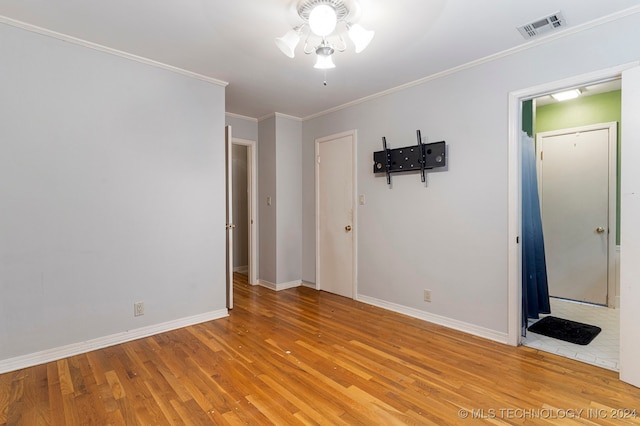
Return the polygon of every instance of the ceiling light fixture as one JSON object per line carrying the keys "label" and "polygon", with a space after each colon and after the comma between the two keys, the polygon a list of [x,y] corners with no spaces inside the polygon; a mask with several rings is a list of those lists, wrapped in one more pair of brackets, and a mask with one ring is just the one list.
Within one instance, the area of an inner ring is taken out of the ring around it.
{"label": "ceiling light fixture", "polygon": [[313,68],[320,69],[328,69],[335,68],[335,64],[333,63],[332,56],[335,50],[324,40],[323,40],[322,44],[316,48],[317,60]]}
{"label": "ceiling light fixture", "polygon": [[[303,0],[298,5],[297,12],[303,23],[287,32],[284,36],[276,38],[275,42],[279,49],[287,56],[291,58],[295,58],[295,49],[303,35],[306,36],[304,47],[304,54],[316,53],[317,59],[314,68],[327,70],[335,67],[332,56],[336,50],[340,52],[346,50],[347,44],[344,39],[342,33],[346,31],[355,48],[356,54],[362,51],[368,46],[374,35],[374,31],[364,29],[361,25],[351,21],[354,17],[345,1],[339,0]],[[351,2],[353,9],[357,9],[357,3]]]}
{"label": "ceiling light fixture", "polygon": [[571,90],[565,91],[557,93],[551,95],[554,99],[561,102],[562,101],[571,100],[569,99],[574,99],[580,96],[582,92],[578,89],[573,89]]}

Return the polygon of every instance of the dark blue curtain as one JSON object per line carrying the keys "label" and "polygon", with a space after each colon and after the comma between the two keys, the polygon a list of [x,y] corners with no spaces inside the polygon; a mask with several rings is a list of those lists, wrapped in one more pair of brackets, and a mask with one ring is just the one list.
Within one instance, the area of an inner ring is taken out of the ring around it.
{"label": "dark blue curtain", "polygon": [[523,300],[522,319],[522,327],[526,328],[528,318],[538,318],[541,313],[550,314],[550,307],[543,234],[536,171],[536,160],[534,140],[522,131],[521,141],[522,151],[522,287]]}

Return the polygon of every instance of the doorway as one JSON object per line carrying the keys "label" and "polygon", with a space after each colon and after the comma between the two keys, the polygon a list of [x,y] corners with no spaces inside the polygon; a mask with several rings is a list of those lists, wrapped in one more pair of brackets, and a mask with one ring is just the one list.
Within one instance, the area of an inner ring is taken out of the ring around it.
{"label": "doorway", "polygon": [[[603,331],[588,345],[578,345],[527,331],[522,340],[523,345],[613,370],[619,371],[619,313],[613,306],[615,289],[616,195],[617,123],[620,119],[621,100],[620,91],[620,79],[610,82],[582,87],[580,98],[561,102],[553,102],[543,98],[534,99],[534,129],[536,133],[536,167],[551,309],[550,316],[599,327]],[[529,318],[525,326],[532,326],[538,320]],[[605,120],[616,120],[608,123],[597,123]]]}
{"label": "doorway", "polygon": [[319,139],[315,141],[316,156],[316,288],[353,299],[357,293],[356,287],[357,231],[357,220],[355,196],[356,169],[355,165],[356,145],[356,131],[350,131]]}
{"label": "doorway", "polygon": [[232,193],[234,233],[233,254],[233,271],[247,276],[248,284],[256,285],[257,265],[257,228],[256,217],[257,195],[256,142],[237,138],[232,138]]}
{"label": "doorway", "polygon": [[[508,342],[515,346],[521,344],[520,328],[522,308],[522,293],[521,282],[522,264],[520,240],[522,225],[520,160],[521,156],[520,138],[522,102],[531,99],[567,88],[588,84],[593,84],[622,77],[622,132],[624,140],[640,140],[640,125],[634,118],[640,111],[640,63],[635,62],[509,93],[508,205],[508,273],[509,301]],[[640,301],[640,287],[634,279],[640,271],[640,265],[633,260],[635,254],[640,253],[640,220],[640,205],[636,198],[640,191],[640,171],[636,166],[640,152],[632,142],[622,146],[621,199],[621,210],[620,297],[620,379],[636,386],[640,386],[640,366],[635,362],[640,356],[640,346],[635,338],[637,315],[633,309]]]}
{"label": "doorway", "polygon": [[[226,219],[226,279],[227,309],[233,309],[234,284],[233,278],[237,263],[235,259],[236,251],[236,244],[241,245],[240,253],[245,252],[248,276],[248,282],[251,286],[256,284],[257,254],[257,224],[256,220],[257,196],[257,159],[256,142],[232,137],[232,126],[225,126],[225,131]],[[240,178],[242,190],[246,193],[246,197],[239,197],[233,194],[239,191],[238,186],[234,184],[236,175]],[[235,232],[237,227],[236,223],[240,224],[242,230],[239,234]],[[241,205],[239,212],[235,212],[237,205]],[[239,262],[245,262],[241,255]],[[239,202],[246,198],[246,203]],[[235,153],[244,157],[240,158]]]}

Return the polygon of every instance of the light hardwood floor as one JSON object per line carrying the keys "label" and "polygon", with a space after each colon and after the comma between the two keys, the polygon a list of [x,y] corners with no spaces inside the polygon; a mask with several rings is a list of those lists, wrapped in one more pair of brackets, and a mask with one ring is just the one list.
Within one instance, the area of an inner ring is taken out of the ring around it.
{"label": "light hardwood floor", "polygon": [[0,425],[67,425],[260,424],[379,425],[402,424],[476,424],[486,422],[497,424],[640,424],[640,420],[624,409],[640,411],[640,389],[620,382],[617,373],[525,347],[510,347],[327,293],[302,287],[279,292],[248,285],[244,276],[235,275],[235,307],[228,317],[30,368],[0,375]]}

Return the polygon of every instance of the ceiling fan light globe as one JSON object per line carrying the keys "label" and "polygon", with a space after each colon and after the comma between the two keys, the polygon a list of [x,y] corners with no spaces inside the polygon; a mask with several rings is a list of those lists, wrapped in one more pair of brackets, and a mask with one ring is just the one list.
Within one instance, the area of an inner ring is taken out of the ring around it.
{"label": "ceiling fan light globe", "polygon": [[321,4],[317,6],[310,12],[308,21],[311,31],[315,34],[322,37],[329,35],[335,30],[337,23],[337,16],[334,8],[326,4]]}
{"label": "ceiling fan light globe", "polygon": [[319,69],[330,69],[335,68],[335,64],[333,63],[332,56],[330,55],[324,56],[326,55],[318,55],[317,58],[316,65],[315,63],[314,68]]}
{"label": "ceiling fan light globe", "polygon": [[371,30],[365,30],[360,24],[354,24],[350,26],[348,33],[349,37],[355,45],[355,52],[359,53],[365,49],[369,44],[373,38],[375,34],[375,32]]}
{"label": "ceiling fan light globe", "polygon": [[295,48],[299,42],[300,38],[299,34],[296,30],[292,29],[287,32],[284,36],[275,38],[275,42],[276,46],[287,56],[291,58],[295,58]]}

